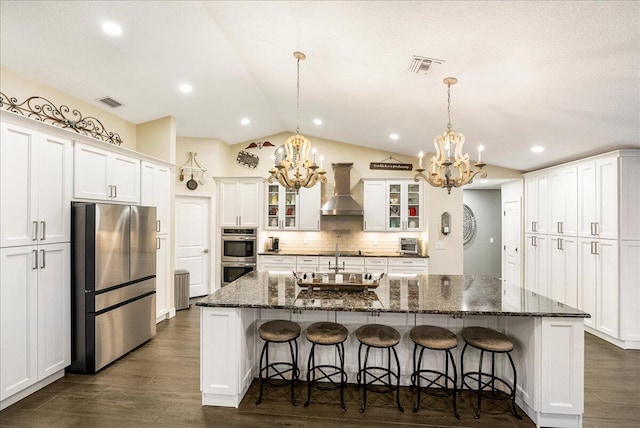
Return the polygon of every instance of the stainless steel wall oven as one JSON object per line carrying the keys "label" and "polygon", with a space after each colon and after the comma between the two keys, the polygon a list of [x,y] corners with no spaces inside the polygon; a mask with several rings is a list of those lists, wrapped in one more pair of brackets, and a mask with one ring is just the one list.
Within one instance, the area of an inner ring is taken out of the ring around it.
{"label": "stainless steel wall oven", "polygon": [[257,233],[256,229],[250,228],[223,228],[221,235],[222,246],[221,250],[222,282],[223,286],[256,269],[257,257]]}

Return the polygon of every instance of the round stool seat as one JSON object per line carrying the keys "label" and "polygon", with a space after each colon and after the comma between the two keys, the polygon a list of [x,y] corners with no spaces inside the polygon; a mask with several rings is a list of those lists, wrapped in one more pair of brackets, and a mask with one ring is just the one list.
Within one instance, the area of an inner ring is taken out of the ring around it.
{"label": "round stool seat", "polygon": [[451,349],[457,346],[457,339],[456,335],[447,329],[438,326],[422,325],[413,328],[410,332],[410,337],[413,342],[423,347],[435,350],[442,350]]}
{"label": "round stool seat", "polygon": [[296,339],[300,334],[300,326],[293,322],[285,320],[272,320],[261,325],[258,329],[259,335],[263,340],[273,342],[285,342]]}
{"label": "round stool seat", "polygon": [[308,327],[305,332],[306,338],[311,342],[320,345],[333,345],[344,342],[348,336],[348,332],[347,328],[340,324],[331,322],[316,322]]}
{"label": "round stool seat", "polygon": [[399,343],[401,336],[397,330],[389,326],[378,324],[367,324],[358,328],[355,333],[356,337],[362,344],[379,348],[388,348],[394,346]]}
{"label": "round stool seat", "polygon": [[466,343],[481,350],[493,352],[509,352],[514,349],[514,345],[510,338],[504,334],[492,329],[481,327],[467,327],[461,330],[461,335]]}

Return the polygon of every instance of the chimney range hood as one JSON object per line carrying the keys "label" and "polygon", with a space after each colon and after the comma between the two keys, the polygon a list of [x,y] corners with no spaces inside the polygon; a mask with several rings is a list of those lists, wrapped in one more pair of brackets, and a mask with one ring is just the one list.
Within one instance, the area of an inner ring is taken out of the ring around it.
{"label": "chimney range hood", "polygon": [[332,163],[335,180],[334,196],[321,207],[321,214],[327,216],[338,216],[342,215],[359,216],[363,216],[363,209],[353,198],[350,193],[350,173],[353,163]]}

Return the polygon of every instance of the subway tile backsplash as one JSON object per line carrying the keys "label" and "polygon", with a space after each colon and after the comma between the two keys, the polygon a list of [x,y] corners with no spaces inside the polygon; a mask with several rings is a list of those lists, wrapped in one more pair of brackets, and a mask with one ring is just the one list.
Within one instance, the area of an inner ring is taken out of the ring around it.
{"label": "subway tile backsplash", "polygon": [[379,232],[363,232],[363,218],[359,216],[324,216],[321,221],[321,231],[268,231],[265,237],[280,237],[280,251],[284,253],[300,253],[329,252],[334,251],[336,243],[342,251],[371,251],[375,253],[393,253],[399,251],[399,237],[410,237],[421,238],[421,234],[414,232],[385,233]]}

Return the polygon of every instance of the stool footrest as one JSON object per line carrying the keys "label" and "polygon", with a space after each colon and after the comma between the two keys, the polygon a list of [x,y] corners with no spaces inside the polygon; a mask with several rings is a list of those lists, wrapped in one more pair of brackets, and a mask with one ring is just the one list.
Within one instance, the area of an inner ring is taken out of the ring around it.
{"label": "stool footrest", "polygon": [[[426,394],[437,397],[448,397],[454,395],[456,392],[454,377],[447,376],[443,373],[437,371],[424,369],[414,372],[411,376],[411,383],[413,387],[417,387],[419,379],[426,381],[428,385],[420,385],[421,391]],[[431,379],[423,374],[431,374],[438,375],[435,379]],[[452,388],[448,387],[449,383],[455,387]],[[444,378],[444,383],[438,382]],[[435,392],[439,390],[445,392]]]}
{"label": "stool footrest", "polygon": [[[483,396],[481,397],[496,400],[511,400],[514,392],[512,387],[504,380],[490,373],[480,372],[466,372],[463,377],[461,390],[465,385],[469,390],[478,391],[478,387],[472,388],[467,381],[467,378],[474,382],[479,383],[479,375],[481,375],[480,389]],[[502,386],[506,388],[506,390],[496,388],[496,381]]]}

